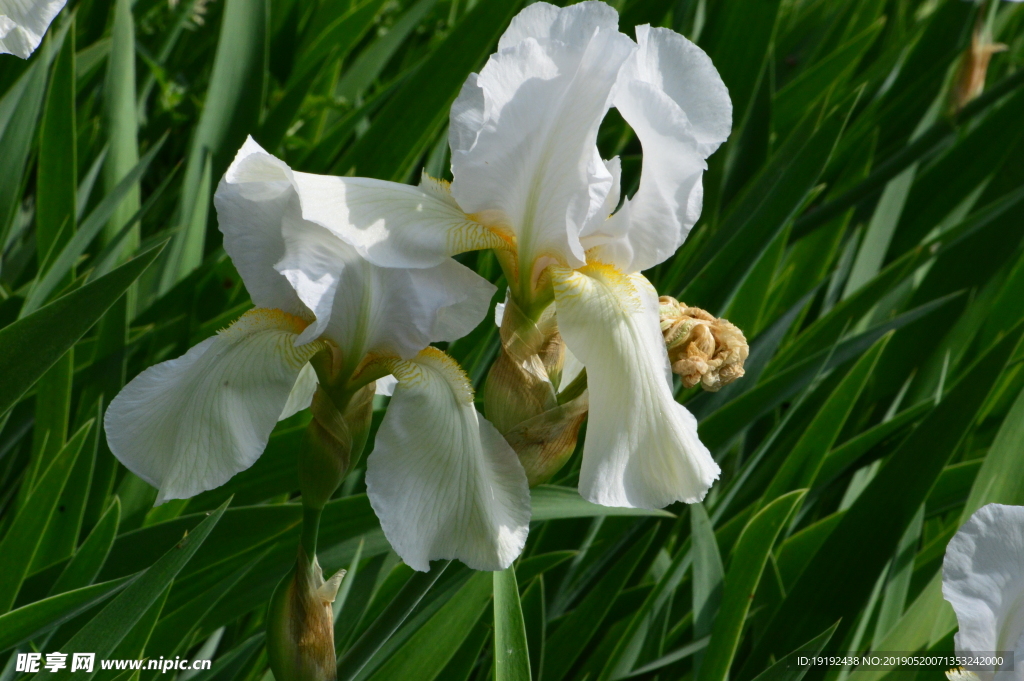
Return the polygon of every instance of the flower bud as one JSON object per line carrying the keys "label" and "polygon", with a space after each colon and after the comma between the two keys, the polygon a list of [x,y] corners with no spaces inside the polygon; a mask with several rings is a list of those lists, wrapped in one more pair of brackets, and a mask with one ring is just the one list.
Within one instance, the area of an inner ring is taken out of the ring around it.
{"label": "flower bud", "polygon": [[659,298],[661,326],[673,371],[680,376],[685,387],[690,388],[700,383],[705,390],[715,392],[744,375],[743,364],[749,353],[747,342],[741,330],[725,319],[716,318],[704,310],[696,307],[689,307],[669,296]]}
{"label": "flower bud", "polygon": [[346,571],[340,570],[326,582],[316,557],[311,562],[300,544],[296,565],[278,586],[271,600],[268,614],[267,647],[270,665],[277,681],[334,681],[337,677],[333,632],[333,618],[332,605]]}
{"label": "flower bud", "polygon": [[949,96],[951,113],[956,113],[972,100],[979,96],[983,90],[989,65],[992,55],[1007,49],[1005,44],[991,42],[985,29],[979,25],[975,29],[972,35],[971,43],[962,56],[952,83]]}
{"label": "flower bud", "polygon": [[548,481],[564,464],[575,449],[579,428],[588,411],[588,400],[586,392],[560,404],[557,387],[560,383],[565,359],[565,345],[558,331],[553,308],[548,308],[536,322],[523,313],[513,299],[506,302],[500,330],[502,346],[498,356],[491,368],[484,389],[487,417],[503,435],[519,456],[531,486]]}
{"label": "flower bud", "polygon": [[369,383],[350,398],[344,410],[339,410],[329,394],[322,386],[318,386],[311,404],[313,418],[307,427],[304,445],[298,459],[298,476],[304,505],[316,508],[322,508],[360,458],[368,435],[372,413],[374,383]]}

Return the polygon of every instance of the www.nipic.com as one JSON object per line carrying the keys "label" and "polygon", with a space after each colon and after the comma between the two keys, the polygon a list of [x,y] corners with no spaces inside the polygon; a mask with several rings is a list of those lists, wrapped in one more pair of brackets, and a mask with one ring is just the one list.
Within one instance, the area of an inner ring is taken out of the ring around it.
{"label": "www.nipic.com", "polygon": [[[18,653],[16,663],[16,671],[30,673],[42,671],[56,672],[70,667],[70,671],[92,673],[95,666],[95,653],[74,653],[70,656],[64,653],[43,653]],[[116,659],[100,659],[99,664],[101,670],[158,670],[162,673],[187,670],[210,670],[212,660],[204,659],[189,660],[178,657],[173,659],[161,657],[157,659],[138,659],[134,660]]]}

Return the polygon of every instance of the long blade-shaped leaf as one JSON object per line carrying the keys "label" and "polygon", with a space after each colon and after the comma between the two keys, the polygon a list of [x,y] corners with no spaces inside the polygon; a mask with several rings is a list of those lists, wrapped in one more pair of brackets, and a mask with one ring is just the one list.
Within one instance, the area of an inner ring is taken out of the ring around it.
{"label": "long blade-shaped leaf", "polygon": [[60,298],[12,324],[0,330],[0,414],[10,409],[57,360],[82,337],[153,261],[163,248],[162,244],[131,260],[112,272]]}

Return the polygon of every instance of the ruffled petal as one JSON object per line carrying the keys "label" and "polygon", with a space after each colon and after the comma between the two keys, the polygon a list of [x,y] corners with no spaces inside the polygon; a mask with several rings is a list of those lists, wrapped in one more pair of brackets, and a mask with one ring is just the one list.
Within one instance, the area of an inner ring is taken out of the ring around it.
{"label": "ruffled petal", "polygon": [[66,3],[66,0],[0,0],[0,54],[13,54],[23,59],[27,59],[39,45],[50,24]]}
{"label": "ruffled petal", "polygon": [[585,257],[578,235],[589,217],[601,208],[611,185],[610,177],[594,177],[591,173],[598,127],[607,110],[619,69],[636,47],[634,43],[617,29],[617,13],[600,2],[582,2],[562,9],[546,3],[534,3],[518,14],[502,37],[497,50],[478,75],[469,77],[451,110],[449,141],[452,149],[453,195],[466,212],[502,216],[516,235],[521,263],[550,259],[575,266],[583,264]]}
{"label": "ruffled petal", "polygon": [[581,495],[593,503],[616,507],[660,508],[676,501],[691,503],[701,501],[721,470],[698,438],[696,420],[686,408],[676,402],[672,394],[668,358],[659,324],[657,292],[641,275],[628,276],[607,265],[591,264],[577,271],[552,267],[559,330],[567,345],[586,368],[590,401],[590,418],[585,441],[579,487]]}
{"label": "ruffled petal", "polygon": [[106,413],[104,423],[111,451],[128,469],[159,490],[158,504],[170,499],[187,498],[224,484],[235,474],[251,466],[262,453],[275,424],[284,411],[301,370],[322,345],[315,343],[295,348],[294,341],[305,325],[303,320],[277,310],[257,309],[247,312],[229,328],[191,348],[184,356],[153,366],[139,374],[115,397]]}
{"label": "ruffled petal", "polygon": [[702,50],[684,37],[668,29],[639,26],[637,32],[639,48],[621,70],[612,102],[639,137],[643,150],[643,163],[639,191],[605,224],[592,223],[583,235],[582,242],[594,258],[611,263],[626,272],[637,272],[651,267],[670,257],[683,242],[701,213],[703,192],[701,181],[707,158],[727,138],[731,128],[732,108],[727,89],[710,59]]}
{"label": "ruffled petal", "polygon": [[[948,543],[943,563],[943,596],[953,606],[960,629],[954,638],[958,654],[987,653],[1016,650],[1024,632],[1024,507],[995,504],[989,504],[976,511]],[[997,677],[1021,678],[1020,660],[1018,656],[1016,671],[1001,673]]]}
{"label": "ruffled petal", "polygon": [[514,451],[491,424],[479,415],[473,404],[473,392],[467,377],[450,357],[430,347],[411,361],[394,361],[392,367],[398,383],[367,462],[366,482],[369,499],[393,548],[412,569],[427,571],[431,560],[458,559],[475,570],[498,570],[506,568],[523,551],[531,512],[526,475]]}

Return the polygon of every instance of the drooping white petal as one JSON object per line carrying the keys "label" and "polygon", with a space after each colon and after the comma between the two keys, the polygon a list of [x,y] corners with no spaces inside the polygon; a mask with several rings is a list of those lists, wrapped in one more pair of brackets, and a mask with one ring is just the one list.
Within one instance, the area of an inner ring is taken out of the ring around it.
{"label": "drooping white petal", "polygon": [[643,151],[643,163],[639,190],[606,224],[590,223],[582,239],[585,249],[597,248],[591,255],[628,272],[641,271],[664,261],[677,250],[700,215],[703,193],[701,181],[707,158],[727,137],[731,128],[732,107],[727,90],[709,57],[698,47],[684,37],[668,29],[639,26],[637,32],[639,48],[621,69],[612,102],[639,137]]}
{"label": "drooping white petal", "polygon": [[558,325],[567,346],[586,367],[590,402],[590,414],[580,475],[580,494],[589,501],[606,506],[660,508],[678,500],[690,503],[701,501],[721,470],[698,438],[696,420],[687,409],[675,401],[671,388],[669,362],[659,324],[657,292],[640,274],[627,276],[607,265],[591,264],[579,270],[553,269]]}
{"label": "drooping white petal", "polygon": [[602,204],[611,184],[590,174],[598,127],[608,109],[610,96],[620,68],[635,48],[635,44],[617,29],[617,13],[600,2],[582,2],[562,9],[546,3],[533,3],[517,15],[501,39],[498,48],[478,75],[469,77],[451,110],[449,139],[452,153],[452,195],[468,213],[492,212],[505,216],[516,235],[521,262],[550,259],[577,267],[586,260],[578,236],[585,222]]}
{"label": "drooping white petal", "polygon": [[455,340],[472,330],[486,314],[495,287],[449,257],[430,267],[411,269],[377,267],[364,258],[358,248],[323,226],[303,217],[296,176],[302,175],[263,150],[251,139],[246,142],[218,190],[217,207],[226,246],[257,305],[272,301],[314,320],[298,339],[301,344],[324,335],[337,343],[344,354],[356,362],[369,352],[412,357],[431,342]]}
{"label": "drooping white petal", "polygon": [[153,366],[138,375],[115,397],[106,413],[104,423],[111,451],[129,470],[159,489],[157,504],[170,499],[187,498],[226,483],[233,475],[251,466],[262,453],[302,369],[321,344],[294,347],[294,340],[306,323],[279,310],[257,309],[247,312],[229,328],[191,348],[184,356]]}
{"label": "drooping white petal", "polygon": [[40,44],[45,33],[52,21],[66,4],[66,0],[0,0],[0,54],[13,54],[26,60]]}
{"label": "drooping white petal", "polygon": [[469,380],[452,358],[430,347],[412,361],[394,363],[394,374],[399,381],[367,462],[366,482],[369,499],[393,548],[412,569],[427,571],[431,560],[458,559],[475,570],[498,570],[506,568],[521,552],[529,529],[530,499],[526,475],[514,451],[491,424],[476,412]]}
{"label": "drooping white petal", "polygon": [[943,563],[943,597],[952,604],[960,628],[954,639],[958,654],[977,654],[1017,650],[1016,671],[998,671],[996,679],[1023,679],[1024,627],[1024,507],[995,504],[989,504],[976,511],[948,543]]}

